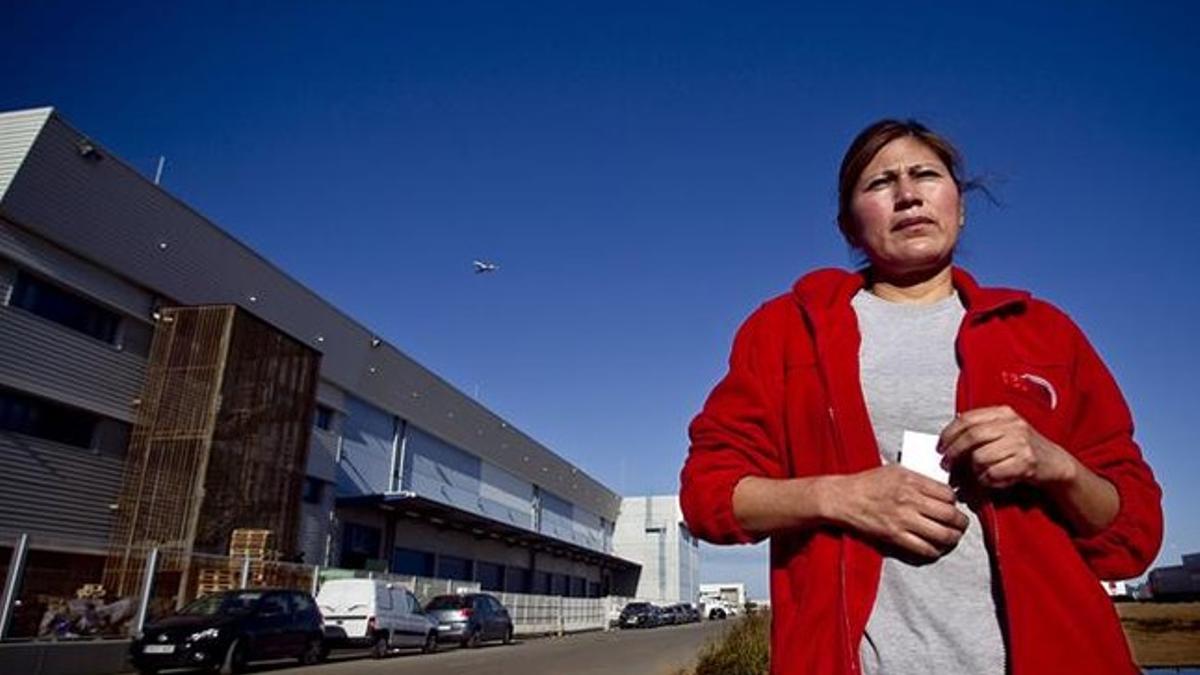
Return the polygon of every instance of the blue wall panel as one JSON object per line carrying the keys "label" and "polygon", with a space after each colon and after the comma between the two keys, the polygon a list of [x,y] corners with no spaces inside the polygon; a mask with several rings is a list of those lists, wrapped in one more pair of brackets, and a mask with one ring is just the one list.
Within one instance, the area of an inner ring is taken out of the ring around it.
{"label": "blue wall panel", "polygon": [[480,501],[481,459],[455,447],[409,424],[405,447],[405,486],[420,496],[475,513],[483,513]]}
{"label": "blue wall panel", "polygon": [[484,514],[499,521],[532,530],[532,519],[533,485],[518,478],[512,474],[485,462],[482,466],[480,504]]}
{"label": "blue wall panel", "polygon": [[540,493],[541,514],[539,532],[569,542],[573,541],[572,507],[571,503],[543,489]]}
{"label": "blue wall panel", "polygon": [[338,466],[338,496],[353,496],[385,493],[389,488],[395,427],[395,420],[391,415],[355,397],[347,396],[345,402],[347,415],[342,426],[342,458]]}

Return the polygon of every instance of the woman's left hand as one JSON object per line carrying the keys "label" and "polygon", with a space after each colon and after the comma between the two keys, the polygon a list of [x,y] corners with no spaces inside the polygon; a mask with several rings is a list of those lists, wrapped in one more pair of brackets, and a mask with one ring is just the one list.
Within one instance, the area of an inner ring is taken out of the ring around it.
{"label": "woman's left hand", "polygon": [[1007,405],[974,409],[960,414],[941,432],[938,447],[943,456],[942,465],[945,469],[960,463],[969,463],[971,471],[981,485],[996,489],[1003,489],[1021,483],[1043,486],[1070,482],[1075,476],[1077,463],[1068,452],[1042,435]]}

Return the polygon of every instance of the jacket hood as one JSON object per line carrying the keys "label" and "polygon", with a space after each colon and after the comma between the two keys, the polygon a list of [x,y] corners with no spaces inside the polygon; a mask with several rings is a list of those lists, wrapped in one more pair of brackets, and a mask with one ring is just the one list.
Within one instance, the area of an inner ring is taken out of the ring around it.
{"label": "jacket hood", "polygon": [[[836,268],[825,268],[808,273],[795,282],[792,289],[792,294],[796,301],[809,312],[819,316],[839,305],[848,305],[853,295],[867,284],[867,270],[852,271]],[[980,286],[971,275],[961,268],[956,266],[952,268],[953,283],[969,313],[978,315],[992,312],[1013,304],[1023,304],[1031,298],[1028,292],[1005,288]]]}

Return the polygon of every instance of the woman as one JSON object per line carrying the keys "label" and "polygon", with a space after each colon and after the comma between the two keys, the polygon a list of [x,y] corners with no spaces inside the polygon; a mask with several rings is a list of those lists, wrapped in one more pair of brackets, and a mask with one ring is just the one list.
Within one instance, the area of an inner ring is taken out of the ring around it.
{"label": "woman", "polygon": [[[714,544],[747,543],[771,536],[772,673],[1136,673],[1116,613],[1098,580],[1139,576],[1156,555],[1162,537],[1161,492],[1132,437],[1132,420],[1116,384],[1080,330],[1060,311],[1022,291],[982,287],[951,262],[964,220],[960,156],[949,142],[916,122],[883,120],[863,130],[846,151],[839,177],[839,227],[869,264],[861,271],[819,270],[801,278],[790,293],[763,304],[737,332],[727,376],[718,384],[690,428],[692,444],[682,475],[681,503],[692,532]],[[932,441],[949,481],[903,467],[917,453],[920,436]]]}

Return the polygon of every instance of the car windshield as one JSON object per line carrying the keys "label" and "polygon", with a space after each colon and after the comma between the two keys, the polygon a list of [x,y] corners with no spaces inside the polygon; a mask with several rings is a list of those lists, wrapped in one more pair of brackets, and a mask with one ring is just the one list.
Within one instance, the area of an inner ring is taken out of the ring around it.
{"label": "car windshield", "polygon": [[650,608],[649,603],[630,603],[625,607],[624,611],[630,612],[637,611],[644,611]]}
{"label": "car windshield", "polygon": [[178,612],[179,615],[188,615],[209,616],[221,614],[236,615],[247,614],[254,610],[262,596],[260,592],[239,591],[235,592],[208,595],[200,598],[187,605]]}
{"label": "car windshield", "polygon": [[467,600],[458,596],[439,596],[432,599],[426,607],[427,611],[455,609],[463,609],[467,604]]}

